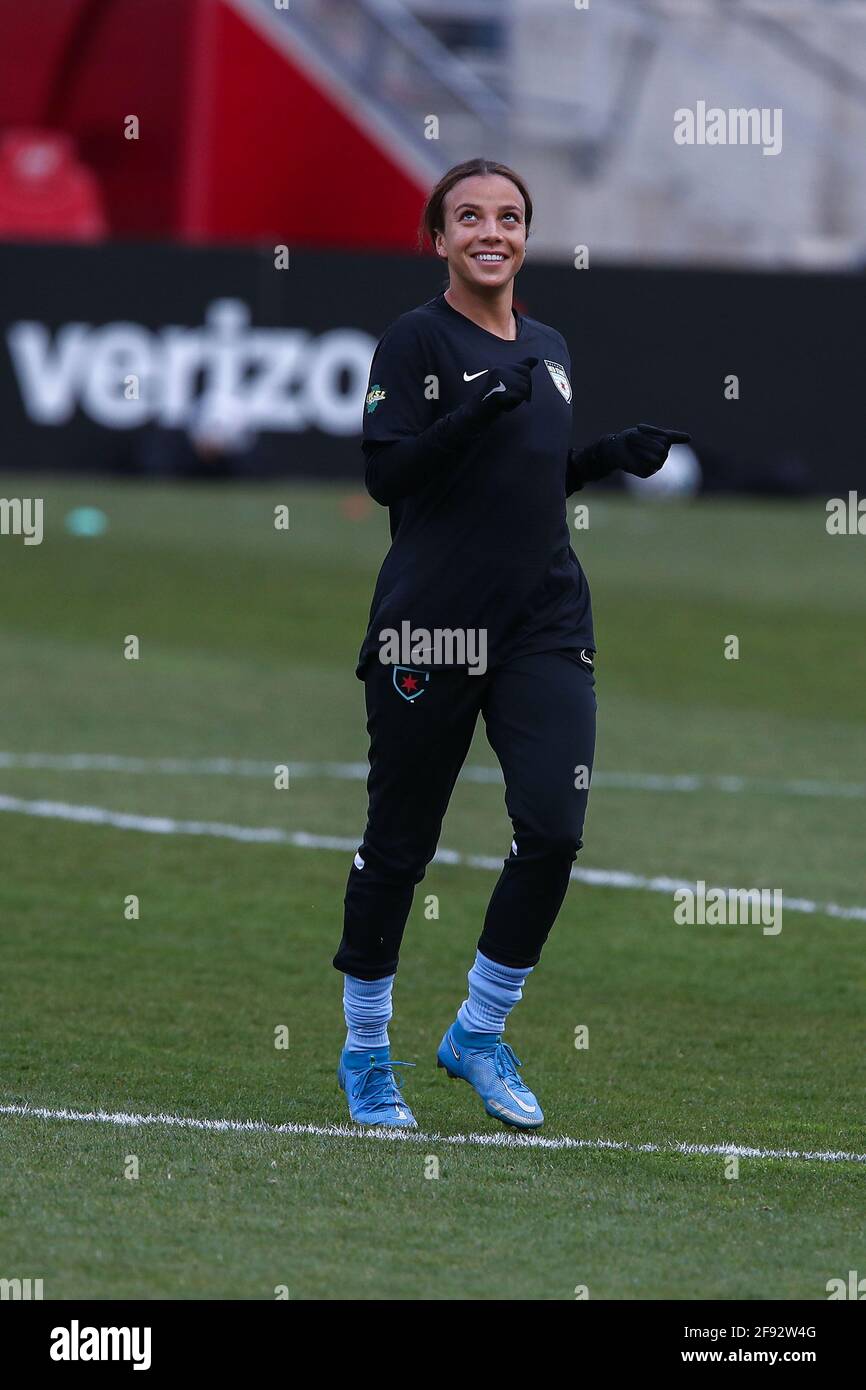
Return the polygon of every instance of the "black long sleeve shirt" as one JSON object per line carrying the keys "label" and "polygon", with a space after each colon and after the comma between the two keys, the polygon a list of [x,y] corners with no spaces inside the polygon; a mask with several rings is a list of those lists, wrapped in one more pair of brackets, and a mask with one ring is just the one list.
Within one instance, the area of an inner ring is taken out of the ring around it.
{"label": "black long sleeve shirt", "polygon": [[[571,363],[565,340],[557,330],[514,311],[518,332],[513,342],[497,337],[452,308],[442,294],[401,316],[383,335],[373,357],[363,420],[363,444],[367,490],[376,501],[389,507],[392,544],[378,577],[356,673],[362,678],[367,661],[378,653],[382,632],[408,621],[414,629],[485,628],[490,666],[514,656],[548,649],[595,650],[589,587],[570,542],[565,497],[607,472],[594,445],[578,451],[571,447],[572,417]],[[531,399],[481,427],[468,404],[488,382],[494,386],[496,366],[519,362],[536,356]]]}

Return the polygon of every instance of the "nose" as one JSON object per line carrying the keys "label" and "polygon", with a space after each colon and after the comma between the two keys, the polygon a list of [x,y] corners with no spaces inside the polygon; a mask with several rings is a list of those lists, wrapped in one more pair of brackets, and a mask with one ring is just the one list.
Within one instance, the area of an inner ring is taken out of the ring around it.
{"label": "nose", "polygon": [[501,242],[501,238],[497,227],[495,215],[491,214],[483,219],[480,226],[476,228],[476,232],[483,241],[490,241]]}

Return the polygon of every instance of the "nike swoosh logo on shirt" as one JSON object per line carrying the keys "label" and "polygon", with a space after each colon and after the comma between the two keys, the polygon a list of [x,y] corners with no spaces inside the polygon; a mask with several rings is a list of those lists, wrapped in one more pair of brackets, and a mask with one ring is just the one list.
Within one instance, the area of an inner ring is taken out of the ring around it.
{"label": "nike swoosh logo on shirt", "polygon": [[486,393],[482,400],[486,400],[490,395],[501,391],[505,391],[506,389],[505,385],[500,381],[498,385]]}
{"label": "nike swoosh logo on shirt", "polygon": [[481,371],[471,374],[466,373],[464,369],[463,378],[466,383],[473,380],[485,373],[490,369],[482,369]]}

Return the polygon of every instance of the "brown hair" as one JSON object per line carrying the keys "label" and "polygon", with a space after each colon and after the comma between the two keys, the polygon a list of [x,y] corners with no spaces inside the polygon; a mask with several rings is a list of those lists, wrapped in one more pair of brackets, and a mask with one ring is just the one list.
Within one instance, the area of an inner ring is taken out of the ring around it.
{"label": "brown hair", "polygon": [[444,230],[444,217],[443,210],[445,196],[458,182],[467,177],[492,174],[504,177],[514,183],[523,197],[525,205],[525,228],[528,235],[532,217],[532,201],[527,188],[520,176],[511,168],[498,162],[481,158],[473,158],[454,166],[443,175],[431,192],[424,207],[418,230],[417,248],[423,251],[427,240],[435,249],[435,232]]}

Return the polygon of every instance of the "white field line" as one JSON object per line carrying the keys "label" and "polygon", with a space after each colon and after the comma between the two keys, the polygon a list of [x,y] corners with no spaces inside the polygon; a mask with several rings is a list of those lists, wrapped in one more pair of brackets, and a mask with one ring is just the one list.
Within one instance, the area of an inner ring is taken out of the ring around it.
{"label": "white field line", "polygon": [[[42,800],[27,800],[0,794],[0,813],[4,812],[156,834],[206,836],[248,843],[280,844],[293,847],[354,853],[359,847],[357,839],[313,834],[303,831],[289,832],[277,827],[248,827],[217,822],[191,821],[119,812],[100,807]],[[596,886],[636,889],[669,894],[681,889],[695,890],[695,881],[661,875],[651,877],[624,871],[575,867],[571,871],[570,880]],[[812,914],[822,914],[846,920],[866,921],[866,906],[841,905],[782,895],[783,910]],[[500,872],[504,861],[501,857],[468,854],[439,847],[432,862]],[[728,894],[737,890],[719,885],[707,885],[706,892],[718,887]]]}
{"label": "white field line", "polygon": [[[152,758],[105,754],[53,754],[0,751],[0,768],[166,775],[207,775],[273,778],[276,762],[250,759],[218,758]],[[866,783],[841,783],[815,779],[775,780],[728,775],[680,774],[650,774],[596,770],[592,777],[592,788],[683,793],[718,791],[728,794],[757,793],[780,795],[866,799]],[[366,781],[369,770],[367,762],[291,762],[282,765],[289,767],[290,777]],[[502,784],[501,769],[471,764],[463,768],[459,776],[462,780],[484,784]]]}
{"label": "white field line", "polygon": [[585,1149],[664,1154],[735,1156],[763,1159],[866,1163],[866,1154],[843,1151],[804,1151],[789,1149],[767,1149],[734,1144],[644,1143],[599,1139],[579,1139],[568,1136],[546,1137],[534,1134],[515,1134],[507,1132],[446,1135],[385,1127],[362,1127],[346,1125],[315,1125],[290,1122],[278,1125],[252,1120],[203,1119],[166,1114],[140,1114],[128,1112],[82,1111],[15,1104],[0,1104],[0,1113],[16,1117],[112,1124],[123,1127],[148,1126],[169,1127],[210,1132],[230,1132],[305,1135],[327,1138],[369,1139],[443,1145],[571,1150]]}

